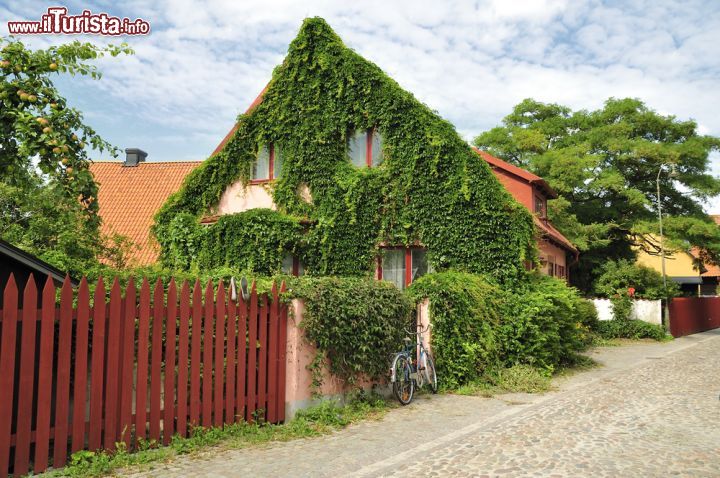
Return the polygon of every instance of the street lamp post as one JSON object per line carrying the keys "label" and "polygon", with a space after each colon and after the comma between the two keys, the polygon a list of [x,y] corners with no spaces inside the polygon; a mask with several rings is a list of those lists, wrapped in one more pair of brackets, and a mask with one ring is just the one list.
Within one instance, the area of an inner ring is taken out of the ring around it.
{"label": "street lamp post", "polygon": [[669,303],[667,289],[666,262],[665,250],[664,245],[663,224],[660,185],[660,178],[664,164],[659,168],[656,180],[657,192],[657,203],[659,226],[661,258],[661,265],[664,291],[665,299],[664,303],[663,324],[668,332],[670,331],[669,316]]}

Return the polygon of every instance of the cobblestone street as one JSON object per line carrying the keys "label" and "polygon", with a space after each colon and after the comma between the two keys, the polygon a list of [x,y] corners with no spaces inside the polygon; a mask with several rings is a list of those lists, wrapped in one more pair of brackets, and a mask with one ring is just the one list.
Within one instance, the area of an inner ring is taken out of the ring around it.
{"label": "cobblestone street", "polygon": [[687,476],[720,476],[720,330],[679,339],[665,344],[645,343],[594,350],[591,354],[603,367],[556,380],[557,390],[543,395],[511,394],[491,399],[450,395],[422,396],[411,406],[391,411],[383,420],[365,422],[327,436],[240,450],[217,450],[195,457],[186,457],[140,472],[126,469],[127,476],[194,476],[217,477],[244,476]]}

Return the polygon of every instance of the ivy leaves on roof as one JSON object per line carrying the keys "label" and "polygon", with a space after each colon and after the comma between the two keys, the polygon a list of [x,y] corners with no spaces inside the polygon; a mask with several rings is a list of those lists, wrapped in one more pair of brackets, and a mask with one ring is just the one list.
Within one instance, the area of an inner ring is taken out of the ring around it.
{"label": "ivy leaves on roof", "polygon": [[[173,229],[173,218],[181,213],[198,217],[213,213],[225,188],[237,181],[247,183],[258,145],[272,143],[281,146],[283,157],[283,176],[272,185],[278,228],[287,226],[282,217],[311,220],[294,251],[300,255],[309,273],[317,275],[369,275],[380,245],[425,245],[435,269],[453,268],[491,275],[502,281],[516,277],[534,253],[533,228],[530,214],[505,191],[484,161],[480,160],[451,125],[407,92],[374,65],[347,47],[323,19],[312,18],[305,20],[283,63],[277,67],[260,104],[246,114],[240,115],[236,132],[221,151],[208,159],[187,177],[181,190],[172,196],[157,215],[154,230],[163,251],[162,260],[169,264],[193,264],[199,234],[204,242],[198,247],[218,251],[234,247],[232,234],[189,231],[185,220],[181,229]],[[347,139],[354,131],[376,128],[383,137],[384,161],[379,167],[359,169],[352,165],[347,154]],[[182,233],[193,239],[193,249],[185,251],[176,245]],[[232,255],[218,252],[219,265],[231,265]],[[298,192],[308,186],[313,202],[306,202]],[[283,234],[278,234],[277,254],[286,246]],[[252,221],[243,221],[244,227],[253,227]],[[264,216],[263,227],[268,227],[268,216]],[[297,235],[295,227],[287,234]],[[237,259],[242,264],[254,261]]]}

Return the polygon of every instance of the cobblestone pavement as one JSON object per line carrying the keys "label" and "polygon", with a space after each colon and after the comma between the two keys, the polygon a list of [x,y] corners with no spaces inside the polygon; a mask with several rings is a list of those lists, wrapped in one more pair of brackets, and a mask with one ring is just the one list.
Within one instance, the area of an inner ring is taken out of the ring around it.
{"label": "cobblestone pavement", "polygon": [[240,450],[220,450],[195,457],[183,457],[146,471],[127,470],[125,476],[194,476],[215,477],[250,476],[589,476],[720,476],[720,330],[676,340],[666,344],[644,344],[598,349],[593,355],[604,367],[558,380],[558,391],[540,395],[513,394],[491,399],[445,395],[421,398],[410,406],[392,411],[382,420],[365,422],[327,436]]}

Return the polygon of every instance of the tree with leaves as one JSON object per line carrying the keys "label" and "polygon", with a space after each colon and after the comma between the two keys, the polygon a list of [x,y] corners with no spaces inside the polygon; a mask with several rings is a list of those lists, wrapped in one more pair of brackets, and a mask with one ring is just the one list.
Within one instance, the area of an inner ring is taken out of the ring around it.
{"label": "tree with leaves", "polygon": [[702,203],[720,193],[720,180],[710,174],[709,153],[720,150],[720,138],[698,134],[696,123],[658,114],[638,99],[611,99],[605,102],[604,107],[595,111],[573,111],[567,107],[525,99],[503,120],[503,124],[479,135],[473,142],[476,146],[513,164],[525,168],[542,177],[558,192],[559,198],[548,204],[550,219],[582,252],[573,277],[575,284],[589,293],[601,267],[607,260],[634,259],[637,247],[655,255],[660,252],[656,179],[660,177],[660,201],[664,218],[665,248],[690,251],[695,246],[705,261],[717,263],[720,258],[720,230],[703,210]]}
{"label": "tree with leaves", "polygon": [[88,150],[108,151],[115,157],[118,151],[84,123],[81,112],[69,106],[52,82],[57,74],[87,75],[99,80],[100,74],[91,61],[108,54],[114,56],[133,53],[127,45],[99,47],[89,43],[75,42],[42,50],[31,50],[20,41],[10,37],[0,39],[0,237],[44,259],[50,263],[73,273],[82,273],[95,264],[107,245],[100,236],[96,185],[89,170]]}

